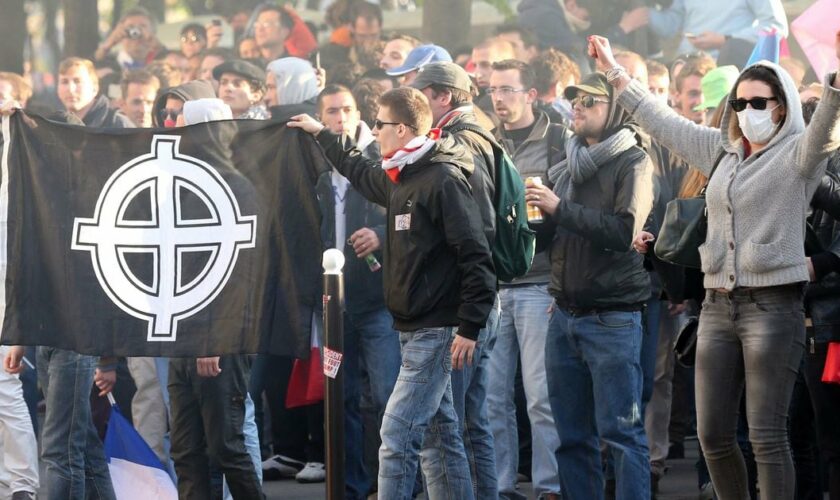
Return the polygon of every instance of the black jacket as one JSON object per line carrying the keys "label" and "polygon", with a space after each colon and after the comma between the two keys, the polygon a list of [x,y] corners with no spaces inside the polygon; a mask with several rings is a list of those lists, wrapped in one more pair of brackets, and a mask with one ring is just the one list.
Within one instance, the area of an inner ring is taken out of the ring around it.
{"label": "black jacket", "polygon": [[110,107],[108,99],[104,95],[100,95],[95,98],[92,106],[85,115],[83,119],[85,126],[93,128],[134,128],[135,126],[128,117],[115,108]]}
{"label": "black jacket", "polygon": [[276,121],[287,122],[294,116],[301,114],[308,114],[314,116],[317,114],[317,109],[316,98],[312,98],[312,99],[295,104],[280,105],[267,108],[271,116],[271,120]]}
{"label": "black jacket", "polygon": [[650,280],[641,256],[631,248],[633,236],[643,227],[652,205],[652,163],[644,150],[637,146],[626,151],[608,165],[600,167],[596,175],[576,187],[574,199],[562,199],[553,217],[558,229],[550,253],[552,272],[549,290],[561,307],[589,309],[606,309],[643,304],[650,296]]}
{"label": "black jacket", "polygon": [[[468,155],[449,138],[440,139],[427,154],[415,163],[403,167],[398,184],[394,184],[376,162],[368,160],[352,147],[348,139],[323,131],[317,137],[328,158],[359,192],[371,201],[386,207],[387,237],[384,243],[384,288],[386,304],[395,319],[395,329],[406,331],[435,327],[458,326],[458,335],[475,340],[484,326],[495,299],[495,278],[492,260],[487,240],[481,230],[481,221],[465,175],[469,167]],[[407,230],[396,230],[396,217],[410,226]]]}
{"label": "black jacket", "polygon": [[[490,142],[479,134],[470,130],[462,129],[465,125],[481,127],[472,112],[464,112],[453,117],[441,130],[446,134],[451,135],[454,140],[468,150],[472,157],[472,166],[468,180],[481,215],[483,231],[491,245],[495,237],[495,156]],[[493,136],[488,130],[487,135]]]}
{"label": "black jacket", "polygon": [[840,342],[840,270],[837,265],[840,261],[840,153],[836,153],[830,157],[826,173],[812,199],[811,204],[814,210],[809,219],[809,236],[806,240],[806,254],[812,259],[817,279],[806,288],[806,309],[814,328],[814,338],[816,342]]}
{"label": "black jacket", "polygon": [[[626,150],[598,168],[595,175],[575,187],[572,199],[561,199],[552,219],[558,226],[550,255],[552,270],[549,290],[560,307],[605,310],[640,306],[651,297],[649,273],[644,268],[642,256],[632,249],[632,238],[643,229],[653,206],[653,163],[643,147],[647,137],[631,122],[628,113],[617,106],[614,98],[610,94],[610,107],[605,127],[601,134],[602,142],[621,130],[629,129],[635,133],[636,145]],[[574,136],[568,140],[580,141],[580,137]],[[613,87],[606,85],[611,94]]]}

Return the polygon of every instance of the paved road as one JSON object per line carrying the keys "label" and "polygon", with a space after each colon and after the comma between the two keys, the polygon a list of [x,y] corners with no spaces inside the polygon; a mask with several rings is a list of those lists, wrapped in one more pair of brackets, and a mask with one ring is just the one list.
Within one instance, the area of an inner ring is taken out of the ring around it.
{"label": "paved road", "polygon": [[[688,442],[686,451],[687,459],[669,461],[669,470],[666,476],[660,484],[660,489],[656,499],[663,500],[695,500],[699,497],[696,482],[696,474],[694,466],[697,454],[696,442]],[[323,484],[311,485],[304,485],[291,481],[274,481],[265,483],[264,490],[268,499],[273,500],[313,500],[325,498],[325,489]],[[522,493],[528,494],[529,498],[534,498],[530,483],[520,484]]]}

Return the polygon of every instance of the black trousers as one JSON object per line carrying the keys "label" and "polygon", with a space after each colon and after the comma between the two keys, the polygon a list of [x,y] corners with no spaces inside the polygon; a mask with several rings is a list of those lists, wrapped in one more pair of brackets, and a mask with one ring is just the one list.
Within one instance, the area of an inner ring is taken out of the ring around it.
{"label": "black trousers", "polygon": [[200,377],[196,370],[196,360],[192,358],[170,359],[168,388],[171,408],[171,453],[178,478],[179,500],[206,500],[212,498],[210,464],[214,465],[224,474],[233,498],[247,500],[264,498],[252,460],[245,447],[243,429],[247,388],[248,362],[246,355],[230,355],[220,357],[221,373],[215,377]]}
{"label": "black trousers", "polygon": [[828,346],[824,343],[815,343],[812,349],[811,341],[812,333],[809,327],[805,358],[805,378],[813,406],[817,432],[818,447],[827,464],[828,469],[829,495],[830,500],[840,500],[840,426],[837,422],[837,417],[840,413],[840,385],[823,383],[821,379],[825,364]]}

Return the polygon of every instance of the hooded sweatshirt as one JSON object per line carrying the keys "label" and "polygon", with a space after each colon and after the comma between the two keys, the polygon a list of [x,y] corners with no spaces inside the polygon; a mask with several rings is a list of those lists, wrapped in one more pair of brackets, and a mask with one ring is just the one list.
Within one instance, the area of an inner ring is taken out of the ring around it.
{"label": "hooded sweatshirt", "polygon": [[[840,90],[829,85],[833,74],[827,77],[821,102],[809,127],[805,127],[795,83],[785,70],[772,63],[764,61],[755,64],[766,66],[778,75],[784,89],[786,117],[776,134],[761,151],[746,157],[744,143],[735,112],[727,105],[720,129],[701,126],[681,117],[650,95],[646,87],[633,80],[620,95],[618,101],[651,136],[708,176],[721,152],[725,153],[707,187],[708,227],[706,242],[700,246],[701,268],[705,274],[704,285],[707,289],[723,288],[729,290],[739,287],[766,287],[809,281],[804,251],[804,242],[809,202],[825,170],[825,158],[840,146]],[[729,98],[737,97],[734,88]]]}
{"label": "hooded sweatshirt", "polygon": [[155,103],[153,118],[155,125],[159,127],[163,126],[160,120],[160,113],[166,106],[166,101],[169,96],[173,96],[178,98],[185,102],[193,100],[208,98],[216,98],[215,90],[210,82],[202,80],[195,80],[184,84],[164,90],[159,95]]}
{"label": "hooded sweatshirt", "polygon": [[[640,310],[642,305],[650,296],[650,279],[643,266],[643,258],[631,248],[633,236],[642,230],[653,205],[653,166],[649,157],[641,146],[645,139],[627,113],[615,103],[611,86],[607,85],[610,92],[608,118],[599,141],[601,147],[613,143],[613,135],[630,131],[634,142],[629,148],[616,148],[591,177],[579,182],[571,181],[569,172],[563,170],[579,160],[571,156],[549,169],[548,179],[557,183],[554,190],[564,193],[554,214],[550,219],[556,223],[556,234],[550,250],[551,276],[549,291],[560,308],[590,310]],[[584,138],[574,135],[566,141],[568,154],[572,141],[581,148],[585,143]],[[568,196],[570,181],[572,189]]]}
{"label": "hooded sweatshirt", "polygon": [[268,64],[267,70],[274,74],[276,82],[276,95],[278,105],[286,105],[299,104],[317,97],[318,91],[315,71],[308,61],[295,57],[288,57],[275,60]]}
{"label": "hooded sweatshirt", "polygon": [[119,110],[111,107],[107,98],[103,95],[100,95],[95,98],[91,107],[82,120],[87,127],[96,128],[135,128],[133,122]]}
{"label": "hooded sweatshirt", "polygon": [[197,123],[201,123],[213,121],[228,120],[232,119],[232,112],[229,106],[220,99],[216,98],[205,98],[201,99],[193,100],[184,103],[183,112],[184,120],[186,125],[191,125]]}

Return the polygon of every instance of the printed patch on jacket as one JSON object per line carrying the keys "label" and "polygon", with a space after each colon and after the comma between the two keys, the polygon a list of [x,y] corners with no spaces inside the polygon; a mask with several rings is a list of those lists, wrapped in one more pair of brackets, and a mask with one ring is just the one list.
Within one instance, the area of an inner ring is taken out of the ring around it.
{"label": "printed patch on jacket", "polygon": [[402,231],[410,229],[411,221],[411,214],[403,214],[395,216],[395,231]]}

